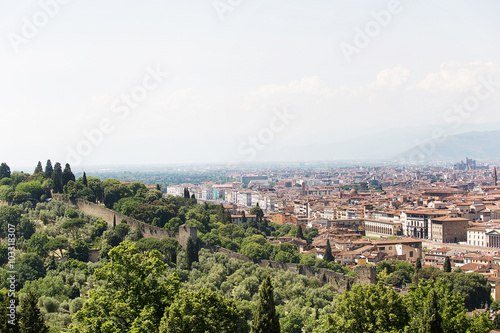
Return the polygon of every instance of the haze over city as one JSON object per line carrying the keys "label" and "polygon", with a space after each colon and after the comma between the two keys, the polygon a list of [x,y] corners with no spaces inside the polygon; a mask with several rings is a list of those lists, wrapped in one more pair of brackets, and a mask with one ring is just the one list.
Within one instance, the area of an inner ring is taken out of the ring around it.
{"label": "haze over city", "polygon": [[115,0],[102,3],[95,1],[0,2],[1,37],[0,58],[0,107],[4,126],[0,134],[1,158],[14,166],[30,166],[48,157],[78,166],[110,164],[226,163],[240,162],[392,158],[425,141],[471,131],[499,130],[498,93],[500,85],[499,2],[483,0],[480,4],[463,1],[422,2],[418,1],[314,1],[206,1],[195,4],[169,1],[140,2]]}

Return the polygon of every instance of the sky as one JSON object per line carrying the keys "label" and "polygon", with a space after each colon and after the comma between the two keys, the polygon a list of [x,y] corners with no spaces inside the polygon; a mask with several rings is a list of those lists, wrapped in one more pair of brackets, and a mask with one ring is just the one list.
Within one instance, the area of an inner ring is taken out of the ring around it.
{"label": "sky", "polygon": [[14,167],[35,166],[37,161],[69,162],[74,168],[97,165],[196,163],[233,163],[278,160],[375,158],[377,154],[385,158],[438,135],[449,135],[475,130],[500,130],[500,72],[500,1],[463,1],[265,0],[141,1],[51,0],[29,1],[0,0],[0,160]]}

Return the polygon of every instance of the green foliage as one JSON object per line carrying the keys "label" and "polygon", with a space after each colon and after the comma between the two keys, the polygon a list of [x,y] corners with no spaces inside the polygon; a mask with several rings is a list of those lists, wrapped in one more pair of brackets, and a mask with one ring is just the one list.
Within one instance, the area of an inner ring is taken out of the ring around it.
{"label": "green foliage", "polygon": [[87,243],[81,239],[77,239],[71,246],[68,251],[68,257],[72,259],[78,260],[83,262],[87,262],[88,261],[89,251],[89,247]]}
{"label": "green foliage", "polygon": [[202,289],[197,291],[181,291],[169,308],[165,313],[160,325],[159,332],[180,333],[186,333],[190,332],[197,333],[228,333],[237,332],[240,324],[240,313],[235,306],[234,301],[224,299],[215,292],[206,289]]}
{"label": "green foliage", "polygon": [[197,262],[199,260],[198,251],[198,246],[189,236],[186,247],[186,251],[187,255],[186,254],[187,265],[188,269],[191,269],[191,266],[193,262]]}
{"label": "green foliage", "polygon": [[0,206],[0,237],[5,239],[9,226],[16,226],[20,222],[21,218],[21,210],[16,206]]}
{"label": "green foliage", "polygon": [[38,301],[36,297],[33,293],[29,292],[24,298],[21,303],[21,308],[19,321],[20,331],[22,333],[49,333],[49,327],[45,323],[44,319],[37,305]]}
{"label": "green foliage", "polygon": [[392,288],[387,288],[380,283],[376,285],[355,285],[351,291],[344,292],[339,299],[335,309],[335,313],[327,316],[323,328],[325,332],[343,332],[347,333],[370,332],[392,332],[402,331],[409,319],[402,296],[396,293]]}
{"label": "green foliage", "polygon": [[53,191],[56,193],[62,193],[63,189],[63,178],[61,164],[57,161],[54,166],[54,169],[51,175],[51,177],[53,184]]}
{"label": "green foliage", "polygon": [[445,260],[443,267],[444,272],[448,273],[451,272],[451,265],[450,260],[448,256],[447,257],[446,255]]}
{"label": "green foliage", "polygon": [[16,186],[15,191],[21,193],[25,194],[27,198],[31,198],[38,201],[40,198],[45,192],[41,182],[38,180],[33,180],[34,181],[20,183]]}
{"label": "green foliage", "polygon": [[48,159],[46,163],[45,172],[45,178],[50,179],[52,175],[53,171],[53,167],[50,159]]}
{"label": "green foliage", "polygon": [[421,259],[419,258],[417,258],[416,263],[416,271],[418,271],[422,268]]}
{"label": "green foliage", "polygon": [[97,279],[104,280],[106,287],[92,290],[89,295],[89,299],[74,316],[78,323],[74,327],[75,331],[83,333],[114,332],[144,331],[152,327],[159,327],[161,319],[179,291],[180,285],[175,274],[166,280],[163,276],[167,267],[161,260],[161,254],[154,250],[145,255],[141,254],[134,243],[124,242],[109,252],[110,261],[94,273]]}
{"label": "green foliage", "polygon": [[280,333],[280,325],[278,316],[276,312],[274,300],[273,287],[271,283],[270,277],[268,276],[261,285],[259,295],[259,299],[254,317],[252,321],[251,330],[252,333]]}
{"label": "green foliage", "polygon": [[[14,196],[14,192],[13,188],[9,185],[1,185],[0,188],[0,200],[3,201],[8,202],[12,201],[12,200]],[[3,178],[6,179],[8,178]]]}
{"label": "green foliage", "polygon": [[332,254],[331,246],[328,238],[327,241],[326,245],[325,252],[323,259],[324,260],[328,262],[334,261],[334,258]]}
{"label": "green foliage", "polygon": [[67,237],[59,236],[57,237],[49,240],[44,246],[44,250],[57,254],[56,252],[58,249],[59,253],[58,255],[60,259],[61,258],[63,257],[63,250],[68,248],[69,244]]}
{"label": "green foliage", "polygon": [[85,221],[83,219],[79,218],[73,218],[63,222],[60,227],[65,230],[71,234],[73,238],[73,239],[77,239],[79,236],[80,229],[85,225]]}
{"label": "green foliage", "polygon": [[16,267],[18,274],[18,278],[16,281],[16,289],[18,290],[23,287],[24,283],[28,281],[32,281],[45,276],[46,271],[41,257],[34,253],[27,253],[21,256],[20,256],[16,263]]}
{"label": "green foliage", "polygon": [[0,179],[7,178],[11,177],[11,171],[9,166],[5,163],[1,163],[0,166]]}
{"label": "green foliage", "polygon": [[66,162],[65,167],[62,173],[62,186],[64,187],[70,181],[71,181],[75,182],[76,180],[74,175],[71,170],[69,163],[67,163]]}
{"label": "green foliage", "polygon": [[32,235],[28,241],[27,242],[27,248],[28,252],[32,252],[37,254],[44,259],[47,255],[47,251],[45,247],[45,246],[49,241],[47,234],[43,233],[41,234],[37,233],[33,235]]}

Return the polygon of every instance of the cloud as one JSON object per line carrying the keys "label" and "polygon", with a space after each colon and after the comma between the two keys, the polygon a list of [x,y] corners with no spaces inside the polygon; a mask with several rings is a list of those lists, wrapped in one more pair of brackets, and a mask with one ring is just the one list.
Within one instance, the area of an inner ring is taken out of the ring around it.
{"label": "cloud", "polygon": [[479,76],[488,77],[491,75],[498,77],[500,73],[500,65],[492,62],[478,62],[463,64],[451,61],[442,63],[439,68],[439,71],[427,74],[425,78],[416,84],[416,88],[417,88],[432,94],[447,93],[455,93],[468,92],[474,89],[479,84],[478,80]]}
{"label": "cloud", "polygon": [[396,67],[382,70],[377,76],[374,87],[381,89],[387,88],[391,89],[402,85],[408,81],[409,75],[410,73],[408,69],[404,68],[399,64]]}

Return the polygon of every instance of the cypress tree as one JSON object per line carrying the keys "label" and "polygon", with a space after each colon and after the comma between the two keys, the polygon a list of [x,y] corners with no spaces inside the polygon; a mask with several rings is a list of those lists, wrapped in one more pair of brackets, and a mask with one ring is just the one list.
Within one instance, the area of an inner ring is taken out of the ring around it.
{"label": "cypress tree", "polygon": [[62,170],[60,162],[56,162],[54,166],[54,169],[52,173],[51,177],[53,181],[53,188],[54,192],[59,193],[61,193],[63,189],[62,180]]}
{"label": "cypress tree", "polygon": [[20,332],[23,333],[49,333],[49,328],[46,324],[40,311],[37,305],[38,301],[34,293],[30,291],[25,297],[21,305],[20,322],[19,320]]}
{"label": "cypress tree", "polygon": [[82,181],[82,182],[84,186],[88,186],[88,183],[85,171],[83,174]]}
{"label": "cypress tree", "polygon": [[[7,289],[4,294],[4,292],[0,290],[0,332],[11,333],[19,333],[19,326],[15,324],[17,320],[15,318],[14,320],[9,317],[10,311],[9,306],[11,306],[10,299],[7,294]],[[18,302],[16,298],[16,304]]]}
{"label": "cypress tree", "polygon": [[303,233],[302,229],[300,225],[297,225],[297,231],[296,238],[303,239],[305,239]]}
{"label": "cypress tree", "polygon": [[38,161],[38,163],[34,171],[34,174],[40,173],[44,172],[43,171],[42,165],[40,161]]}
{"label": "cypress tree", "polygon": [[443,266],[444,272],[451,272],[451,265],[450,260],[448,256],[447,257],[446,255],[444,264]]}
{"label": "cypress tree", "polygon": [[50,178],[51,178],[53,171],[53,167],[50,159],[48,159],[46,163],[45,172],[45,178],[49,179]]}
{"label": "cypress tree", "polygon": [[280,333],[280,327],[278,314],[276,312],[274,300],[273,287],[269,276],[266,277],[260,288],[258,305],[252,321],[251,330],[252,333]]}
{"label": "cypress tree", "polygon": [[64,170],[62,173],[62,186],[64,187],[70,181],[74,181],[76,180],[74,175],[71,170],[69,163],[66,163]]}
{"label": "cypress tree", "polygon": [[116,226],[116,217],[117,216],[113,215],[113,228],[117,227]]}
{"label": "cypress tree", "polygon": [[221,203],[218,208],[218,212],[219,222],[226,224],[225,218],[226,216],[225,211],[226,211],[222,203]]}
{"label": "cypress tree", "polygon": [[0,166],[0,179],[5,178],[10,178],[11,174],[11,171],[9,166],[5,163],[1,163]]}
{"label": "cypress tree", "polygon": [[247,223],[247,219],[244,211],[243,210],[242,215],[241,219],[243,225],[243,223],[245,224]]}
{"label": "cypress tree", "polygon": [[187,257],[187,261],[188,269],[191,269],[191,266],[193,262],[197,262],[199,258],[198,257],[198,249],[191,237],[189,237],[187,243],[186,247]]}
{"label": "cypress tree", "polygon": [[426,320],[425,327],[421,327],[424,329],[424,332],[439,333],[443,333],[442,324],[442,319],[439,311],[438,306],[436,295],[434,290],[432,290],[429,296],[429,300],[427,305],[424,311],[424,320]]}
{"label": "cypress tree", "polygon": [[323,259],[328,262],[330,262],[334,260],[334,258],[332,254],[331,247],[329,240],[328,238],[325,250],[325,253]]}
{"label": "cypress tree", "polygon": [[421,263],[421,259],[419,258],[417,258],[416,263],[416,269],[417,271],[421,269],[422,267]]}

